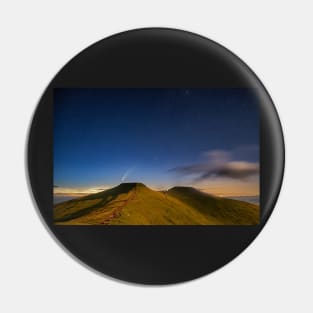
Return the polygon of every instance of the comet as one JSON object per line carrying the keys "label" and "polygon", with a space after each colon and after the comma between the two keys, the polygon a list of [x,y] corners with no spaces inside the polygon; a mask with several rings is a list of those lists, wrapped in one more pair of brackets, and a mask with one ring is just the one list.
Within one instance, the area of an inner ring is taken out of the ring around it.
{"label": "comet", "polygon": [[129,169],[123,174],[123,175],[121,179],[121,182],[124,182],[131,173],[132,172],[134,168],[133,167]]}

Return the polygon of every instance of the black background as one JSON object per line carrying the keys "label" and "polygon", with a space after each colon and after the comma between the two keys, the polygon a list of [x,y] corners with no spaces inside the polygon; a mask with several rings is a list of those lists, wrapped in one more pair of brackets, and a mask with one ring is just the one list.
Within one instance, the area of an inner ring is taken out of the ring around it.
{"label": "black background", "polygon": [[[239,59],[225,48],[205,38],[186,32],[168,29],[143,29],[122,33],[96,43],[82,52],[70,61],[54,78],[44,93],[35,113],[29,135],[28,154],[29,177],[34,197],[45,222],[60,242],[75,256],[88,265],[99,271],[116,278],[132,282],[150,284],[163,284],[174,283],[193,279],[216,270],[230,261],[244,250],[262,229],[273,209],[280,189],[284,167],[284,144],[280,123],[272,101],[261,83],[252,71]],[[260,102],[261,127],[260,131],[261,189],[261,223],[257,226],[53,226],[52,208],[53,204],[53,88],[78,88],[113,88],[131,87],[142,88],[148,87],[185,88],[257,88]],[[255,265],[256,271],[261,265],[261,261]],[[54,265],[47,263],[47,268]]]}

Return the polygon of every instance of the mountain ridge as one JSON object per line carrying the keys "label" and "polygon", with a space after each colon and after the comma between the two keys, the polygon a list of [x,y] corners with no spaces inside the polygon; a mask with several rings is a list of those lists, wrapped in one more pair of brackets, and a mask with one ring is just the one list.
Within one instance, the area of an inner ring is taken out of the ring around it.
{"label": "mountain ridge", "polygon": [[259,206],[241,201],[212,196],[192,187],[176,186],[166,191],[156,191],[139,182],[128,182],[122,183],[112,188],[93,194],[56,204],[53,210],[55,223],[61,225],[235,225],[239,224],[244,225],[254,225],[258,223],[259,217]]}

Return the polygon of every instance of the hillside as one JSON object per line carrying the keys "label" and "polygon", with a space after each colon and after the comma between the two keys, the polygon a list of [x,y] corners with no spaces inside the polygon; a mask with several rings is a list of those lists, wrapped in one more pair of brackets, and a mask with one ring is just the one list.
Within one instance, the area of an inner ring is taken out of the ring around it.
{"label": "hillside", "polygon": [[54,220],[56,224],[63,225],[222,225],[237,224],[246,225],[257,224],[259,219],[259,207],[256,205],[240,201],[222,198],[214,197],[189,187],[175,187],[167,191],[156,191],[152,190],[141,183],[123,183],[111,189],[94,194],[60,203],[54,206]]}
{"label": "hillside", "polygon": [[228,225],[232,225],[257,224],[259,220],[259,206],[257,205],[246,202],[224,198],[212,196],[193,188],[187,187],[174,187],[168,191],[168,194],[177,199],[187,204],[203,214],[204,215],[213,217],[224,224]]}

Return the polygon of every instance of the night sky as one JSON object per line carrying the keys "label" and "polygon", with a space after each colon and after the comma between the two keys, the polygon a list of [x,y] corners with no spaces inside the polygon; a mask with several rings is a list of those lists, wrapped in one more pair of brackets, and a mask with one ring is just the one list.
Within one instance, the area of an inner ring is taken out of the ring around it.
{"label": "night sky", "polygon": [[165,189],[177,185],[193,186],[208,192],[218,194],[242,194],[258,194],[259,134],[259,125],[258,102],[253,89],[54,89],[54,193],[94,192],[114,186],[122,182],[136,181],[141,182],[154,189]]}

